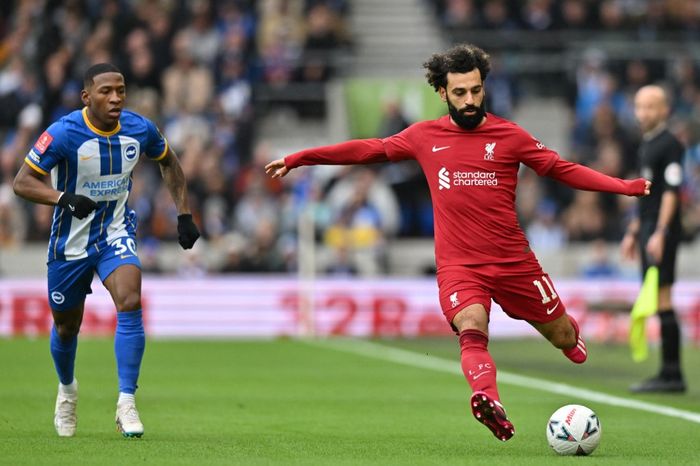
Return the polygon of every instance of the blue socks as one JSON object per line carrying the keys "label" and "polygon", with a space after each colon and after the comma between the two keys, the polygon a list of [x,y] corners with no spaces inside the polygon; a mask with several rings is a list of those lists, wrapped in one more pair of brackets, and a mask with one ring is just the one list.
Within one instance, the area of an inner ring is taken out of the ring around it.
{"label": "blue socks", "polygon": [[[145,347],[145,337],[141,310],[135,311],[117,312],[117,327],[115,337],[115,351],[120,393],[135,394],[140,367]],[[62,341],[59,337],[55,326],[52,326],[50,337],[50,348],[55,367],[61,384],[68,385],[74,381],[74,371],[78,340],[77,335],[67,342]]]}
{"label": "blue socks", "polygon": [[54,363],[60,382],[64,385],[68,385],[72,383],[74,379],[74,370],[78,339],[76,334],[70,341],[65,342],[60,339],[57,331],[55,325],[51,328],[50,341],[50,349]]}
{"label": "blue socks", "polygon": [[142,317],[142,310],[117,312],[117,325],[114,344],[117,366],[120,393],[134,394],[136,390],[140,367],[145,347],[145,336]]}

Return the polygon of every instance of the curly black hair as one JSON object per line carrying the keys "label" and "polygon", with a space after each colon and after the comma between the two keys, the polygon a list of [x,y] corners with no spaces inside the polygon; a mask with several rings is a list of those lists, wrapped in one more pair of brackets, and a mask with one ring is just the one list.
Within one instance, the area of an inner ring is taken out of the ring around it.
{"label": "curly black hair", "polygon": [[423,68],[427,69],[426,78],[429,84],[437,91],[441,88],[447,88],[447,75],[449,72],[458,73],[466,73],[475,69],[479,70],[482,80],[485,80],[491,68],[490,57],[484,50],[472,44],[464,43],[455,46],[443,53],[436,53],[432,55],[428,61],[423,64]]}

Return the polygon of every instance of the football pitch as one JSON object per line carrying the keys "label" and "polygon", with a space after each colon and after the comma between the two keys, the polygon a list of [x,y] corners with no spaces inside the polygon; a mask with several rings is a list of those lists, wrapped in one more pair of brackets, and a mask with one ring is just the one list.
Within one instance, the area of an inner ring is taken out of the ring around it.
{"label": "football pitch", "polygon": [[[74,438],[57,438],[52,423],[56,381],[46,339],[0,339],[0,465],[160,465],[365,464],[498,465],[599,464],[658,465],[700,464],[700,349],[685,347],[684,360],[690,391],[683,395],[628,395],[626,386],[652,373],[656,365],[657,352],[644,364],[633,364],[624,346],[590,345],[590,360],[582,366],[573,365],[543,340],[492,341],[490,347],[500,372],[500,395],[516,428],[516,436],[505,444],[495,439],[487,429],[473,419],[468,407],[468,385],[459,371],[458,347],[454,339],[389,340],[373,342],[345,340],[178,341],[148,340],[137,401],[146,430],[143,439],[123,439],[115,430],[116,374],[111,340],[82,338],[79,345],[76,375],[80,383],[78,432]],[[572,403],[585,404],[597,412],[602,424],[602,443],[591,457],[559,457],[549,449],[544,434],[547,419],[559,406]],[[633,406],[619,406],[619,399],[634,401]],[[603,398],[589,399],[590,392]],[[567,393],[570,386],[580,391]],[[664,414],[659,410],[676,408]]]}

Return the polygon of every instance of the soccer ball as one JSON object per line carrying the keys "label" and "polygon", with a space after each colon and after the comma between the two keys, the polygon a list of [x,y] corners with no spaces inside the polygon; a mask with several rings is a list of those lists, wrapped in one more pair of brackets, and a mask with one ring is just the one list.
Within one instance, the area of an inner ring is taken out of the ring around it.
{"label": "soccer ball", "polygon": [[549,445],[555,452],[561,455],[589,455],[596,449],[600,442],[601,436],[601,424],[596,414],[590,409],[581,405],[572,404],[561,407],[553,413],[548,422],[546,429],[546,434]]}

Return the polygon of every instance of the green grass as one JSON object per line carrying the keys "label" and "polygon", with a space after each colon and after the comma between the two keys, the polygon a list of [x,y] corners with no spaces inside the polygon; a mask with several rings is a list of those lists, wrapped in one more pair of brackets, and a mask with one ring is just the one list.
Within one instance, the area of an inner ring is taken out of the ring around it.
{"label": "green grass", "polygon": [[[142,439],[123,439],[114,430],[116,379],[111,340],[80,340],[76,374],[80,382],[79,425],[75,438],[57,438],[52,423],[56,382],[46,340],[0,340],[0,465],[98,465],[337,464],[489,464],[618,464],[700,464],[697,448],[700,425],[688,421],[502,384],[500,392],[518,432],[510,442],[501,443],[471,417],[467,404],[469,388],[461,376],[396,364],[290,340],[266,341],[149,341],[138,393],[139,409],[147,431]],[[642,365],[631,364],[625,347],[592,346],[590,362],[574,367],[542,340],[492,341],[491,349],[499,369],[627,397],[626,386],[654,372],[654,360]],[[603,426],[602,446],[589,458],[557,457],[547,446],[543,429],[550,414],[559,406],[575,402],[585,404],[597,411]],[[648,395],[636,398],[700,413],[700,371],[700,350],[687,348],[685,359],[691,391],[681,396]],[[458,347],[453,339],[388,341],[383,343],[452,360],[458,368]]]}

